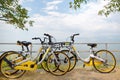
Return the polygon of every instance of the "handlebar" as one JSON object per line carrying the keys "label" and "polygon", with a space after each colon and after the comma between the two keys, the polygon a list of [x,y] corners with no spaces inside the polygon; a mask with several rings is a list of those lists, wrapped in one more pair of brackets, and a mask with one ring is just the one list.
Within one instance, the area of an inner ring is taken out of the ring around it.
{"label": "handlebar", "polygon": [[47,38],[45,36],[43,42],[42,39],[39,37],[35,37],[31,39],[34,40],[40,40],[41,44],[43,44]]}
{"label": "handlebar", "polygon": [[50,37],[54,37],[49,34],[44,33],[44,35]]}
{"label": "handlebar", "polygon": [[49,40],[48,44],[51,44],[52,42],[52,38],[54,37],[49,34],[44,33],[44,36],[47,36]]}
{"label": "handlebar", "polygon": [[[51,44],[52,42],[52,37],[54,37],[48,34],[44,33],[44,37],[45,35],[46,37],[45,36],[43,41],[40,37],[35,37],[31,39],[34,40],[40,40],[41,44],[44,44],[45,40],[48,39],[49,40],[48,44]],[[48,38],[46,38],[47,36]]]}
{"label": "handlebar", "polygon": [[33,37],[35,38],[32,38],[32,40],[38,40],[39,38],[40,42],[44,42],[40,39],[42,38],[37,37]]}
{"label": "handlebar", "polygon": [[74,35],[70,36],[72,42],[74,42],[74,37],[79,35],[79,33],[75,34],[72,34]]}
{"label": "handlebar", "polygon": [[[50,40],[48,42],[48,44],[52,44],[52,38],[54,37],[49,34],[44,33],[44,37],[45,35],[46,37],[45,36],[43,42],[42,39],[40,37],[36,37],[32,38],[32,40],[36,40],[39,39],[41,43],[41,44],[45,44],[44,43],[46,39]],[[74,37],[79,35],[79,33],[75,34],[72,34],[74,35],[70,36],[71,41],[74,43]],[[47,37],[49,38],[46,38]]]}

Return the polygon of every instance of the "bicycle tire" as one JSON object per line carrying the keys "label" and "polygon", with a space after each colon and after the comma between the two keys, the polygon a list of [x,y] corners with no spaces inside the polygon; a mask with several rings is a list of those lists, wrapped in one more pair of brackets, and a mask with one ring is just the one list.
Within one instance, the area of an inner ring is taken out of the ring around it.
{"label": "bicycle tire", "polygon": [[[47,65],[48,69],[50,72],[51,73],[54,75],[58,76],[63,75],[67,73],[70,67],[70,61],[68,56],[64,53],[60,51],[58,52],[56,52],[54,53],[58,55],[57,59],[60,59],[57,61],[61,62],[61,64],[57,64],[54,58],[54,55],[52,54],[48,57],[47,61]],[[65,59],[66,57],[66,61],[64,61]]]}
{"label": "bicycle tire", "polygon": [[69,71],[68,69],[69,72],[73,70],[75,67],[77,62],[77,58],[75,54],[73,53],[75,52],[71,52],[68,50],[62,50],[62,52],[66,53],[70,60],[71,65],[70,66]]}
{"label": "bicycle tire", "polygon": [[[105,60],[105,62],[104,63],[99,61],[95,59],[93,59],[93,65],[96,70],[102,73],[109,73],[114,70],[114,69],[116,65],[116,59],[112,52],[111,52],[107,50],[100,50],[96,52],[95,55]],[[99,64],[95,63],[97,62],[101,63]]]}
{"label": "bicycle tire", "polygon": [[49,72],[47,65],[47,58],[45,58],[45,60],[41,63],[41,67],[47,72]]}
{"label": "bicycle tire", "polygon": [[[16,69],[14,69],[14,67],[11,67],[10,63],[8,63],[8,62],[11,62],[12,66],[14,63],[20,62],[22,60],[14,61],[13,63],[12,60],[16,59],[19,56],[19,57],[21,56],[24,57],[20,54],[18,52],[15,52],[15,51],[9,51],[2,54],[6,54],[1,58],[1,61],[0,61],[0,70],[3,76],[4,75],[5,77],[7,77],[7,78],[18,78],[21,77],[26,71],[23,70],[16,70]],[[7,62],[7,61],[9,61]]]}

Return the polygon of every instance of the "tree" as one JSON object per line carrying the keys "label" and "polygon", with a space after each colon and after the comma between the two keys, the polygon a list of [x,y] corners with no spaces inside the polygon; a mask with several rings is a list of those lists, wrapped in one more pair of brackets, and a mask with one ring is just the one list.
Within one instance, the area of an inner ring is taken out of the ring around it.
{"label": "tree", "polygon": [[28,17],[28,12],[25,8],[21,8],[23,7],[17,3],[19,3],[18,0],[0,0],[0,20],[5,21],[7,23],[12,24],[19,28],[24,30],[25,28],[27,31],[27,27],[26,29],[25,24],[29,23],[30,26],[32,26],[33,22],[34,21],[28,20],[29,16]]}
{"label": "tree", "polygon": [[[104,6],[105,7],[101,10],[99,10],[98,14],[101,15],[105,15],[106,17],[111,13],[116,12],[120,12],[120,0],[109,0],[108,4]],[[75,0],[72,2],[70,2],[70,8],[72,8],[76,9],[80,8],[80,7],[82,3],[86,3],[91,0]],[[103,0],[105,1],[107,0]]]}

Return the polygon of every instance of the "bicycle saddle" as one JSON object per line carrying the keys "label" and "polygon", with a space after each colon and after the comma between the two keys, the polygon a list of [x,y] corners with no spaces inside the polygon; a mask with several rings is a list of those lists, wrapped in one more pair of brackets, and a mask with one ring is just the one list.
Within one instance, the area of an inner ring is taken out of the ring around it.
{"label": "bicycle saddle", "polygon": [[93,47],[92,48],[97,46],[98,45],[94,43],[90,43],[86,45]]}

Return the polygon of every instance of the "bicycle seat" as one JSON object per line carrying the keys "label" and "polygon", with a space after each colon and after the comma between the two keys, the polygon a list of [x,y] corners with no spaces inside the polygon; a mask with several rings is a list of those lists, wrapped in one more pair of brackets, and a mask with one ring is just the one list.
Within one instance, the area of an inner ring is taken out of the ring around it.
{"label": "bicycle seat", "polygon": [[86,45],[93,47],[92,48],[97,46],[98,45],[94,43],[90,43]]}
{"label": "bicycle seat", "polygon": [[28,46],[33,43],[30,42],[24,41],[17,41],[18,46],[19,45]]}

